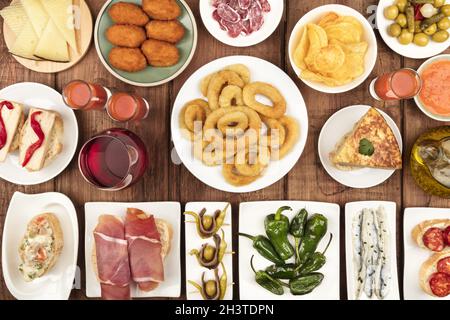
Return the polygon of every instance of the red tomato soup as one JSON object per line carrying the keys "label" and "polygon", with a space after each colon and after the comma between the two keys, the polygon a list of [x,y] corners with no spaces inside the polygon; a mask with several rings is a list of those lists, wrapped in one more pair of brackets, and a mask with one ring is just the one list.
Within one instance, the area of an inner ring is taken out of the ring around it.
{"label": "red tomato soup", "polygon": [[420,99],[425,107],[434,114],[445,116],[450,116],[450,60],[444,60],[433,63],[426,68],[422,73],[423,86],[420,95]]}

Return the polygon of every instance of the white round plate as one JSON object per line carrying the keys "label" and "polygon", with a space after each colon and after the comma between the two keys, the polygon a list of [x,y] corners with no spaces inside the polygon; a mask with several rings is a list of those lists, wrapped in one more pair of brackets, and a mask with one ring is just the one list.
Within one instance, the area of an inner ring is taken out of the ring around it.
{"label": "white round plate", "polygon": [[[283,178],[294,166],[298,161],[304,149],[308,134],[308,116],[306,106],[299,90],[289,76],[276,66],[264,60],[255,57],[243,56],[229,56],[212,61],[195,72],[185,83],[179,92],[174,104],[171,121],[172,138],[178,155],[188,170],[197,178],[204,183],[216,189],[228,192],[237,193],[251,192],[263,189],[273,184]],[[287,102],[287,115],[294,117],[299,123],[301,132],[299,140],[290,153],[283,160],[271,162],[261,178],[249,185],[241,187],[236,187],[227,183],[222,175],[222,167],[207,167],[192,155],[192,142],[184,138],[179,127],[179,118],[181,110],[188,101],[202,97],[200,90],[200,82],[206,76],[233,64],[244,64],[251,70],[252,81],[260,81],[272,84],[280,90]]]}
{"label": "white round plate", "polygon": [[[388,28],[390,24],[394,23],[394,21],[389,20],[384,17],[384,8],[394,4],[394,0],[380,0],[378,6],[376,19],[378,28],[381,36],[386,44],[394,51],[402,56],[414,59],[423,59],[428,58],[441,53],[447,49],[450,45],[450,38],[446,41],[442,43],[435,42],[430,39],[429,44],[425,47],[418,46],[413,43],[408,45],[404,45],[400,44],[396,38],[390,36],[387,32]],[[450,3],[449,0],[447,0],[446,3]]]}
{"label": "white round plate", "polygon": [[[416,103],[416,104],[423,113],[429,117],[435,120],[439,121],[446,122],[450,121],[450,117],[448,116],[444,116],[436,114],[433,113],[426,108],[423,104],[420,99],[420,95],[417,95],[414,99]],[[418,70],[420,76],[427,66],[434,62],[444,60],[450,60],[450,54],[442,54],[444,55],[439,55],[431,58],[426,61],[422,64]]]}
{"label": "white round plate", "polygon": [[0,90],[0,99],[14,101],[23,104],[26,117],[28,116],[28,110],[33,107],[54,111],[58,112],[62,117],[64,124],[63,150],[48,166],[37,172],[30,172],[21,167],[17,151],[9,155],[4,163],[0,163],[0,178],[18,185],[37,185],[48,181],[59,175],[70,163],[76,151],[78,140],[78,127],[77,120],[73,111],[64,104],[61,94],[55,90],[45,85],[37,83],[26,82],[15,84]]}
{"label": "white round plate", "polygon": [[[318,144],[319,156],[323,166],[330,176],[338,182],[348,187],[361,189],[374,187],[382,183],[392,176],[395,170],[390,170],[365,168],[348,171],[338,170],[332,163],[329,156],[331,152],[335,150],[336,145],[340,142],[343,137],[353,130],[354,126],[367,112],[372,107],[364,105],[356,105],[344,108],[335,113],[324,125],[320,134]],[[400,150],[403,148],[401,133],[393,119],[383,111],[377,109],[385,119],[392,130],[399,144]]]}
{"label": "white round plate", "polygon": [[331,4],[318,7],[310,11],[299,20],[295,26],[290,36],[289,45],[289,56],[291,65],[297,75],[301,75],[301,70],[295,65],[293,58],[293,54],[300,40],[300,31],[309,23],[317,22],[321,17],[330,12],[334,12],[342,16],[351,16],[357,19],[363,26],[365,33],[364,41],[368,42],[368,51],[365,57],[365,70],[364,74],[354,80],[350,83],[342,86],[333,87],[327,86],[324,84],[299,78],[308,86],[318,91],[326,93],[340,93],[347,92],[357,87],[361,84],[368,78],[375,66],[377,59],[377,40],[373,28],[364,16],[363,16],[357,11],[347,6],[335,4]]}
{"label": "white round plate", "polygon": [[214,19],[212,15],[214,8],[212,5],[212,0],[200,0],[199,4],[201,17],[206,28],[211,35],[224,44],[235,47],[249,47],[260,43],[267,39],[277,28],[282,18],[284,9],[284,1],[276,0],[269,0],[271,7],[271,11],[267,13],[264,13],[264,24],[261,29],[247,36],[243,36],[241,35],[236,38],[233,38],[228,35],[226,31],[222,30],[218,22]]}

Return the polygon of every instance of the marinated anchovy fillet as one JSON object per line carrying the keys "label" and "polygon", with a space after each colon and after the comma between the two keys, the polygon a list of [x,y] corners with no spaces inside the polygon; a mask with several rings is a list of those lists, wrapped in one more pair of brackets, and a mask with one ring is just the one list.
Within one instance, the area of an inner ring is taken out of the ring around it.
{"label": "marinated anchovy fillet", "polygon": [[363,215],[359,213],[353,220],[352,228],[353,242],[353,261],[356,272],[357,270],[356,277],[356,299],[359,299],[361,291],[360,289],[363,283],[363,279],[360,276],[362,269],[363,264],[362,253],[362,222]]}
{"label": "marinated anchovy fillet", "polygon": [[379,257],[379,271],[377,279],[378,280],[375,295],[380,299],[384,299],[388,294],[390,289],[391,275],[389,255],[390,254],[389,245],[390,242],[388,229],[386,213],[384,207],[379,207],[376,213],[377,224],[379,232],[378,231],[379,243],[379,248],[380,252]]}

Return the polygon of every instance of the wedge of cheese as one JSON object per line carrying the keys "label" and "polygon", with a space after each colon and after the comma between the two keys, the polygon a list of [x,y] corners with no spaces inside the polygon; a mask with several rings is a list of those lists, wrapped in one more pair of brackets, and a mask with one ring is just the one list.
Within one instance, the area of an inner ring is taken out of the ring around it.
{"label": "wedge of cheese", "polygon": [[46,11],[42,5],[40,0],[21,0],[21,2],[29,20],[30,20],[33,26],[35,32],[38,37],[41,36],[48,23],[49,17]]}
{"label": "wedge of cheese", "polygon": [[54,22],[57,27],[65,39],[72,49],[78,52],[75,29],[75,20],[73,10],[73,5],[72,0],[40,0],[43,6],[48,14]]}
{"label": "wedge of cheese", "polygon": [[66,41],[59,31],[54,22],[50,19],[45,30],[44,31],[34,52],[34,56],[41,58],[45,60],[53,61],[58,62],[69,62],[70,58],[67,43]]}
{"label": "wedge of cheese", "polygon": [[24,117],[23,108],[21,104],[16,103],[12,102],[14,109],[10,110],[4,106],[1,110],[1,115],[3,122],[5,126],[6,136],[6,142],[4,146],[0,151],[0,162],[4,162],[9,152],[14,151],[13,148],[18,146],[13,146],[17,136],[20,128],[23,123]]}
{"label": "wedge of cheese", "polygon": [[17,1],[6,7],[0,11],[0,15],[3,17],[4,21],[11,31],[17,36],[19,35],[28,18],[24,9],[20,1]]}
{"label": "wedge of cheese", "polygon": [[28,20],[23,27],[22,30],[17,37],[15,42],[10,50],[10,54],[24,58],[35,60],[41,60],[33,55],[37,46],[39,40],[30,21]]}

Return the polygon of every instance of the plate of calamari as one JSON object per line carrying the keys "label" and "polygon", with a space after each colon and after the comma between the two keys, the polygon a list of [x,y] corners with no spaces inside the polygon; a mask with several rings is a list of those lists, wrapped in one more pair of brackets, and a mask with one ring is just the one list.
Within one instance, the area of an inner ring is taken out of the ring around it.
{"label": "plate of calamari", "polygon": [[212,61],[195,72],[185,83],[179,92],[173,108],[171,126],[173,140],[178,155],[185,166],[196,178],[213,188],[224,191],[236,193],[251,192],[263,189],[282,179],[297,163],[305,147],[308,131],[308,113],[302,96],[296,85],[281,69],[262,59],[246,56],[229,56]]}
{"label": "plate of calamari", "polygon": [[105,3],[100,12],[97,19],[94,32],[96,49],[99,57],[106,69],[117,78],[129,84],[142,87],[148,87],[160,85],[171,81],[184,71],[192,59],[197,45],[197,29],[195,17],[186,2],[182,0],[128,0],[122,1],[110,0]]}

